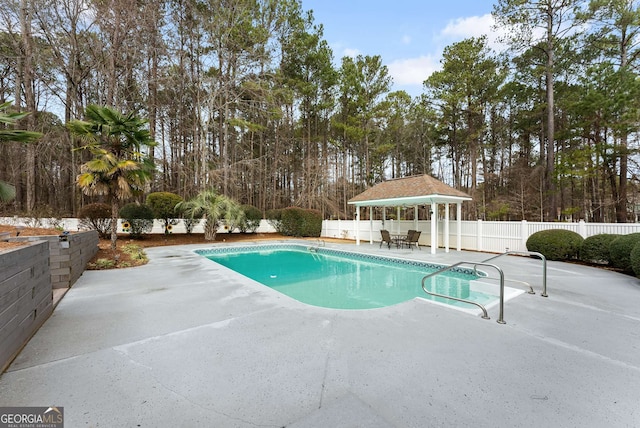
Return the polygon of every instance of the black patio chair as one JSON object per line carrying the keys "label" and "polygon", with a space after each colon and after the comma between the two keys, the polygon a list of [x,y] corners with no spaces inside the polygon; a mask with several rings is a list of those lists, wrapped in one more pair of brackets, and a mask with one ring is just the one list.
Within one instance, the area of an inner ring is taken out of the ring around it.
{"label": "black patio chair", "polygon": [[382,239],[380,243],[380,249],[383,243],[386,243],[389,249],[391,248],[391,243],[392,245],[393,241],[388,230],[381,230]]}
{"label": "black patio chair", "polygon": [[399,243],[404,247],[406,245],[412,249],[413,251],[413,246],[415,245],[419,250],[420,248],[418,242],[419,239],[421,234],[421,231],[413,230],[409,230],[406,238]]}

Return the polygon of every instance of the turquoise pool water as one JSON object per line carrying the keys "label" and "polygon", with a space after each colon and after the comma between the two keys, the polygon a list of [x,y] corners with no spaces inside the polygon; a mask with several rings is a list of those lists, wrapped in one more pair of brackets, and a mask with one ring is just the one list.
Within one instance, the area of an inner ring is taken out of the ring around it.
{"label": "turquoise pool water", "polygon": [[[222,251],[196,251],[209,259],[299,301],[316,306],[340,309],[368,309],[389,306],[419,297],[459,307],[476,308],[472,305],[430,296],[421,289],[421,279],[439,267],[423,263],[403,261],[374,256],[359,256],[337,251],[326,250],[310,251],[306,247],[276,248],[262,249],[241,248]],[[430,279],[430,289],[436,292],[487,304],[495,300],[496,296],[472,290],[469,281],[478,277],[471,274],[458,272],[447,272]]]}

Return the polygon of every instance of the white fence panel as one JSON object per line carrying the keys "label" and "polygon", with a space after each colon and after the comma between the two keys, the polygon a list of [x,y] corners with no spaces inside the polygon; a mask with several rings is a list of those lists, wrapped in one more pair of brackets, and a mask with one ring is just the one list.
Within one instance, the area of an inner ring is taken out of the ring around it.
{"label": "white fence panel", "polygon": [[[595,223],[529,222],[525,221],[517,222],[485,221],[461,221],[461,248],[467,250],[497,252],[502,252],[506,249],[526,251],[526,241],[530,235],[541,230],[556,229],[570,230],[580,234],[584,238],[599,234],[615,234],[624,235],[632,233],[640,233],[640,223]],[[370,241],[379,242],[381,238],[380,229],[387,229],[393,234],[405,234],[410,229],[416,229],[422,232],[419,243],[427,246],[431,244],[431,221],[423,220],[416,221],[410,220],[386,220],[384,224],[381,220],[361,220],[358,233],[361,242],[366,243]],[[71,231],[79,230],[78,218],[47,218],[39,219],[13,216],[15,217],[0,217],[0,224],[54,228]],[[322,226],[321,237],[356,240],[356,222],[352,220],[324,220]],[[455,249],[457,245],[457,221],[452,219],[449,226],[449,247]],[[443,220],[439,220],[437,226],[438,246],[443,248],[445,243],[444,234],[445,226]],[[272,233],[276,231],[266,220],[262,220],[257,233]],[[174,233],[185,233],[184,223],[180,222],[172,228]],[[154,221],[153,233],[163,233],[164,229],[159,221]],[[203,233],[203,221],[194,227],[194,233]],[[221,227],[218,232],[225,233],[225,228]]]}
{"label": "white fence panel", "polygon": [[476,249],[480,251],[503,252],[508,248],[514,250],[521,250],[522,239],[521,230],[521,226],[519,222],[502,222],[490,221],[488,222],[481,222],[482,230],[482,234],[480,237],[481,247]]}
{"label": "white fence panel", "polygon": [[[78,231],[82,228],[79,225],[79,219],[75,218],[47,218],[37,219],[17,216],[15,217],[0,217],[0,224],[12,225],[17,226],[52,228],[69,231]],[[275,230],[268,221],[263,219],[260,224],[260,226],[256,229],[256,233],[274,233]],[[155,220],[150,234],[160,234],[164,233],[164,227],[162,222]],[[172,233],[186,233],[186,229],[182,221],[179,221],[178,224],[172,226]],[[193,233],[204,233],[204,220],[201,220],[193,226]],[[118,219],[118,232],[122,232],[122,227],[123,219]],[[218,233],[224,233],[228,231],[223,225],[218,229]]]}
{"label": "white fence panel", "polygon": [[586,229],[589,236],[600,234],[619,234],[621,235],[640,232],[640,225],[636,223],[612,223],[614,224],[606,223],[586,223]]}
{"label": "white fence panel", "polygon": [[[465,250],[494,252],[499,253],[508,250],[526,251],[526,241],[530,235],[541,230],[556,229],[570,230],[580,234],[584,238],[602,233],[619,234],[640,233],[640,223],[590,223],[530,222],[524,221],[518,222],[484,221],[461,221],[461,248]],[[399,221],[387,220],[383,226],[382,220],[360,220],[359,237],[362,243],[368,243],[372,237],[374,242],[380,242],[380,229],[387,229],[393,234],[405,234],[407,230],[416,228],[416,222],[412,220],[403,220]],[[356,240],[356,222],[352,220],[325,220],[323,224],[322,237],[330,237]],[[422,231],[419,243],[427,246],[431,244],[431,221],[419,220],[417,224],[417,229]],[[455,250],[457,243],[457,220],[451,220],[449,227],[449,247]],[[438,220],[438,247],[444,247],[444,221]]]}

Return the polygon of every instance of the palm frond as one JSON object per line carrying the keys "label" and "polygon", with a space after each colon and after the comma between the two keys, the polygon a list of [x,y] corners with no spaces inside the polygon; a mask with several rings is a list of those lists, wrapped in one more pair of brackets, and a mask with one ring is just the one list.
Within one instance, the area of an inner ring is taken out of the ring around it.
{"label": "palm frond", "polygon": [[39,132],[20,130],[0,130],[0,142],[10,142],[8,141],[17,142],[28,143],[36,141],[43,135]]}
{"label": "palm frond", "polygon": [[109,188],[108,184],[101,180],[101,176],[88,172],[86,172],[79,175],[76,179],[77,184],[82,190],[84,194],[91,195],[109,195]]}
{"label": "palm frond", "polygon": [[11,201],[11,200],[15,198],[16,192],[16,187],[4,181],[0,181],[0,201],[5,202]]}
{"label": "palm frond", "polygon": [[[42,135],[41,133],[32,131],[8,129],[2,129],[0,132],[0,142],[10,142],[8,141],[28,143],[38,140]],[[4,103],[0,104],[0,123],[8,125],[14,125],[19,120],[30,114],[29,112],[15,113],[9,113],[4,111],[12,104],[9,101]]]}
{"label": "palm frond", "polygon": [[118,169],[124,171],[131,171],[140,170],[141,166],[140,166],[139,162],[134,161],[125,159],[126,160],[120,160],[117,164]]}
{"label": "palm frond", "polygon": [[86,171],[90,171],[96,173],[106,173],[113,168],[113,164],[103,157],[98,157],[100,158],[95,158],[87,162],[82,166]]}

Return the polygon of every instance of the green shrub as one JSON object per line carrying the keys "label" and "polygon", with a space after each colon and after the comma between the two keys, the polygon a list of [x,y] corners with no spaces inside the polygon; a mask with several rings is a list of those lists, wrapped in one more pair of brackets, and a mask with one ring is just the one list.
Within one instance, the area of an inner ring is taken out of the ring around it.
{"label": "green shrub", "polygon": [[551,229],[533,233],[527,240],[526,245],[528,250],[538,252],[542,254],[549,260],[567,260],[576,258],[580,249],[583,239],[578,233],[572,231],[560,229]]}
{"label": "green shrub", "polygon": [[634,233],[632,234],[622,235],[613,240],[610,245],[610,255],[611,265],[626,272],[631,272],[633,271],[631,263],[630,254],[637,243],[640,242],[640,233]]}
{"label": "green shrub", "polygon": [[190,235],[193,231],[193,228],[202,220],[199,218],[183,218],[183,223],[185,227],[186,231],[186,234]]}
{"label": "green shrub", "polygon": [[322,222],[323,220],[321,211],[316,210],[308,209],[304,210],[303,217],[302,232],[302,236],[309,237],[320,237],[322,230]]}
{"label": "green shrub", "polygon": [[80,227],[85,229],[96,230],[101,238],[106,239],[108,238],[111,232],[111,206],[103,203],[92,203],[81,208],[78,213]]}
{"label": "green shrub", "polygon": [[609,264],[610,262],[610,245],[613,240],[620,236],[615,234],[598,234],[585,238],[580,248],[579,255],[580,260],[590,263]]}
{"label": "green shrub", "polygon": [[177,219],[178,215],[175,208],[177,204],[183,201],[183,198],[176,194],[168,192],[155,192],[149,194],[146,199],[146,203],[152,210],[155,218],[160,220],[164,227],[165,234],[170,233],[171,228],[170,226],[178,224],[179,220]]}
{"label": "green shrub", "polygon": [[286,236],[302,236],[300,232],[301,227],[302,223],[302,208],[290,207],[282,210],[281,220],[280,221],[281,233]]}
{"label": "green shrub", "polygon": [[93,263],[88,263],[88,267],[91,269],[109,269],[114,268],[116,264],[115,260],[103,258],[99,258]]}
{"label": "green shrub", "polygon": [[638,242],[633,248],[630,255],[630,261],[631,267],[636,277],[640,278],[640,242]]}
{"label": "green shrub", "polygon": [[235,226],[243,233],[254,233],[260,225],[262,218],[262,211],[256,207],[251,205],[242,205],[241,208],[244,213],[244,218],[242,222]]}
{"label": "green shrub", "polygon": [[148,258],[145,252],[144,251],[143,247],[133,244],[127,244],[122,247],[122,251],[127,254],[131,256],[133,259],[142,260],[148,260]]}
{"label": "green shrub", "polygon": [[202,213],[192,210],[191,209],[187,216],[185,213],[186,208],[184,207],[184,203],[181,203],[175,207],[176,215],[182,218],[183,224],[185,226],[186,234],[191,235],[195,226],[201,222],[202,218]]}
{"label": "green shrub", "polygon": [[282,215],[283,209],[273,209],[266,212],[265,217],[270,225],[279,233],[284,234],[282,228]]}
{"label": "green shrub", "polygon": [[321,233],[322,223],[322,216],[320,212],[316,210],[305,209],[294,207],[290,207],[282,210],[281,223],[281,233],[287,236],[308,237],[319,237]]}
{"label": "green shrub", "polygon": [[120,217],[124,220],[123,225],[123,230],[129,233],[132,238],[137,239],[142,237],[142,235],[151,231],[153,226],[154,214],[151,208],[145,204],[129,203],[122,207],[119,213]]}

